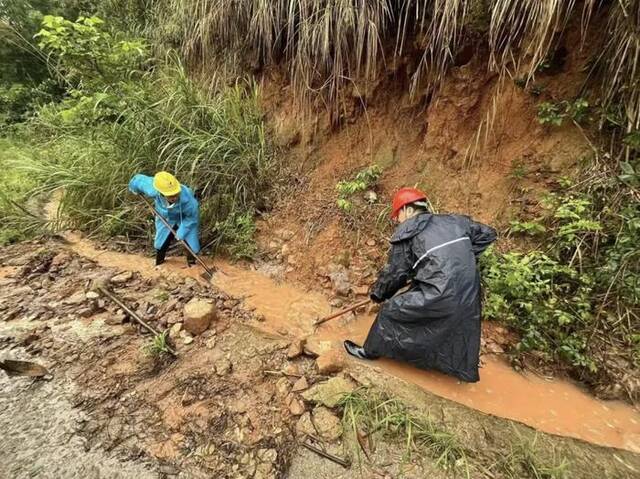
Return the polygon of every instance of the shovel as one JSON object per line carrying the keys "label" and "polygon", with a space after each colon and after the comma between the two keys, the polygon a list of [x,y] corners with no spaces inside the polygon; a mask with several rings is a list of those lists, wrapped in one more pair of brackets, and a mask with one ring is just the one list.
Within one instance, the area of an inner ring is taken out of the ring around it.
{"label": "shovel", "polygon": [[210,282],[213,278],[214,270],[208,267],[205,263],[193,250],[186,241],[177,238],[177,234],[167,220],[161,215],[158,212],[155,208],[146,197],[142,196],[143,199],[149,208],[157,218],[159,218],[162,222],[170,231],[173,236],[196,260],[203,268],[206,271],[200,276]]}

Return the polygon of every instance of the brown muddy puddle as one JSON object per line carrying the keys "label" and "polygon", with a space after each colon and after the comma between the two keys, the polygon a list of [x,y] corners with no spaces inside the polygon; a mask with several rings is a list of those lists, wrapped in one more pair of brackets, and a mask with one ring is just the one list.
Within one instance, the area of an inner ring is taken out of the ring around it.
{"label": "brown muddy puddle", "polygon": [[[373,367],[417,385],[426,391],[486,413],[520,422],[547,433],[576,438],[604,446],[615,447],[640,453],[640,411],[623,402],[598,400],[570,381],[544,379],[532,374],[520,374],[500,359],[492,356],[484,356],[479,383],[466,384],[439,373],[419,370],[408,365],[387,359],[370,362]],[[312,324],[315,319],[331,313],[331,308],[325,296],[290,284],[278,283],[262,273],[217,260],[216,264],[223,273],[218,273],[214,279],[214,284],[229,295],[244,298],[245,304],[264,316],[265,321],[254,325],[268,332],[289,336],[314,335],[317,339],[330,342],[333,347],[340,348],[343,339],[350,338],[358,342],[363,341],[374,318],[367,314],[324,324],[315,331]],[[165,273],[179,274],[199,279],[200,268],[182,269],[183,258],[170,258],[160,271],[155,270],[151,259],[136,255],[97,250],[91,243],[74,234],[66,234],[74,251],[96,261],[103,266],[137,271],[144,275],[156,277]]]}

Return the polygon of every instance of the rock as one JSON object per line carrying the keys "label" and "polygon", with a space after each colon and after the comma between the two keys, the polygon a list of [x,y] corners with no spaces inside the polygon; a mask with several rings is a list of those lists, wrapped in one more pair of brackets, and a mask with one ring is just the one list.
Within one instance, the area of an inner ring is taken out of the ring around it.
{"label": "rock", "polygon": [[306,390],[309,386],[307,380],[305,376],[302,376],[296,381],[292,387],[292,392],[298,392]]}
{"label": "rock", "polygon": [[133,272],[129,271],[124,272],[114,276],[110,279],[110,282],[116,284],[122,284],[127,282],[133,278]]}
{"label": "rock", "polygon": [[209,338],[208,338],[206,342],[206,347],[209,349],[214,349],[216,345],[216,337],[214,336]]}
{"label": "rock", "polygon": [[293,341],[292,341],[287,351],[287,359],[293,359],[303,354],[304,352],[304,347],[306,342],[306,338],[297,338]]}
{"label": "rock", "polygon": [[119,325],[123,324],[126,318],[126,315],[122,312],[118,312],[114,314],[105,319],[105,324],[110,325]]}
{"label": "rock", "polygon": [[266,321],[266,317],[262,314],[256,314],[255,317],[256,321],[260,322],[264,322]]}
{"label": "rock", "polygon": [[344,357],[341,351],[337,351],[333,350],[321,355],[316,359],[316,363],[319,373],[327,375],[336,373],[341,371],[345,367]]}
{"label": "rock", "polygon": [[98,299],[100,296],[100,294],[94,291],[88,291],[85,295],[86,299],[92,300],[94,299]]}
{"label": "rock", "polygon": [[300,418],[296,424],[296,434],[299,436],[307,436],[305,435],[314,436],[317,434],[311,418],[311,414],[309,412],[305,412]]}
{"label": "rock", "polygon": [[85,293],[83,291],[79,291],[63,300],[63,304],[70,305],[78,305],[83,303],[86,299]]}
{"label": "rock", "polygon": [[293,396],[289,402],[288,406],[289,408],[290,413],[294,416],[300,416],[305,413],[305,408],[304,404],[300,399],[295,396]]}
{"label": "rock", "polygon": [[329,277],[331,281],[332,288],[337,295],[343,296],[347,296],[351,290],[351,284],[349,278],[348,270],[344,266],[336,264],[332,264],[330,267]]}
{"label": "rock", "polygon": [[86,318],[90,317],[94,314],[95,310],[95,309],[92,304],[81,308],[75,312],[80,316]]}
{"label": "rock", "polygon": [[334,441],[340,438],[342,434],[342,427],[339,418],[329,409],[323,406],[319,406],[312,411],[312,420],[313,424],[322,438],[328,441]]}
{"label": "rock", "polygon": [[282,247],[280,252],[283,257],[287,257],[291,252],[291,249],[289,245],[288,244],[284,244]]}
{"label": "rock", "polygon": [[[316,357],[326,353],[333,349],[334,349],[334,341],[326,340],[321,340],[317,338],[312,336],[307,339],[303,347],[303,353],[309,356]],[[339,344],[335,344],[336,347],[339,347]]]}
{"label": "rock", "polygon": [[331,306],[335,308],[341,308],[344,304],[344,300],[343,300],[339,298],[332,298],[329,303],[330,305]]}
{"label": "rock", "polygon": [[188,345],[192,343],[193,343],[194,339],[191,335],[185,335],[183,338],[183,344]]}
{"label": "rock", "polygon": [[305,400],[331,408],[336,407],[339,401],[344,395],[352,392],[356,389],[357,385],[353,382],[341,376],[336,376],[320,383],[314,385],[306,391],[302,393],[302,396]]}
{"label": "rock", "polygon": [[378,196],[375,191],[371,190],[367,190],[364,195],[365,200],[369,203],[371,204],[375,203],[378,199]]}
{"label": "rock", "polygon": [[258,449],[257,456],[260,461],[264,463],[274,464],[277,460],[278,452],[274,449]]}
{"label": "rock", "polygon": [[170,328],[169,333],[169,337],[174,340],[179,337],[182,330],[182,323],[174,323]]}
{"label": "rock", "polygon": [[290,386],[290,382],[288,378],[286,377],[280,377],[276,383],[276,389],[277,395],[281,398],[285,398],[289,393]]}
{"label": "rock", "polygon": [[277,237],[284,241],[288,241],[292,239],[295,235],[296,234],[292,231],[283,229],[284,230],[279,230],[275,233]]}
{"label": "rock", "polygon": [[217,310],[215,304],[209,302],[198,298],[193,298],[184,306],[184,329],[193,335],[199,335],[208,329],[212,321],[214,321],[217,317]]}
{"label": "rock", "polygon": [[376,241],[374,239],[370,239],[366,241],[366,245],[371,247],[376,246]]}
{"label": "rock", "polygon": [[301,376],[302,374],[300,366],[296,364],[287,364],[282,371],[287,375],[292,376]]}
{"label": "rock", "polygon": [[50,268],[53,269],[60,269],[58,268],[63,267],[71,260],[71,256],[68,253],[62,252],[54,256],[50,264]]}
{"label": "rock", "polygon": [[369,294],[369,286],[367,285],[363,285],[358,287],[357,287],[355,291],[355,294],[361,296],[368,296]]}
{"label": "rock", "polygon": [[291,266],[295,266],[297,265],[297,261],[294,255],[289,255],[287,259],[287,264]]}
{"label": "rock", "polygon": [[217,376],[223,376],[230,373],[232,370],[232,364],[229,359],[225,357],[222,357],[214,362],[214,366]]}

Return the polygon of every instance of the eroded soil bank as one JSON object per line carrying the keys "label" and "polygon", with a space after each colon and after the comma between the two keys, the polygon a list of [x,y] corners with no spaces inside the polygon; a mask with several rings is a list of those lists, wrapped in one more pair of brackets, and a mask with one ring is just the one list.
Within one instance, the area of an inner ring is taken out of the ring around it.
{"label": "eroded soil bank", "polygon": [[[636,411],[593,400],[573,386],[516,375],[498,360],[486,357],[482,383],[464,386],[437,375],[410,370],[392,362],[363,363],[335,355],[338,373],[320,373],[313,356],[338,353],[336,341],[347,332],[358,339],[365,331],[372,316],[348,318],[313,331],[311,321],[331,310],[323,295],[276,282],[261,272],[222,262],[213,287],[196,280],[198,270],[182,270],[177,258],[160,271],[153,270],[151,259],[98,250],[91,243],[70,235],[66,243],[52,241],[25,243],[0,250],[0,346],[3,358],[31,358],[52,370],[52,381],[0,377],[0,420],[4,431],[0,467],[2,477],[208,477],[251,478],[452,477],[464,477],[468,467],[471,477],[514,477],[504,466],[510,447],[525,437],[547,461],[566,458],[572,477],[636,477],[640,470],[640,456],[624,450],[609,449],[566,438],[539,433],[523,425],[470,409],[501,408],[519,415],[527,411],[518,407],[528,404],[540,430],[550,406],[540,401],[554,401],[560,415],[565,391],[576,408],[600,409],[581,421],[597,431],[603,421],[611,421],[611,432],[594,441],[632,450]],[[365,457],[355,451],[340,409],[317,393],[333,378],[353,389],[364,386],[384,390],[435,420],[458,437],[468,450],[468,465],[452,471],[443,470],[436,453],[407,454],[403,437],[387,438]],[[91,292],[91,281],[108,278],[112,290],[157,329],[170,328],[179,358],[150,355],[144,351],[150,340],[117,306]],[[194,298],[216,305],[216,317],[205,332],[195,336],[182,332],[184,305]],[[347,469],[301,447],[303,441],[314,441],[332,454],[352,461]],[[577,437],[589,428],[562,418],[550,423]],[[291,355],[290,344],[301,336],[308,336],[304,354]],[[510,404],[510,399],[523,401],[538,388],[541,392],[537,402]],[[531,387],[520,395],[514,388]]]}

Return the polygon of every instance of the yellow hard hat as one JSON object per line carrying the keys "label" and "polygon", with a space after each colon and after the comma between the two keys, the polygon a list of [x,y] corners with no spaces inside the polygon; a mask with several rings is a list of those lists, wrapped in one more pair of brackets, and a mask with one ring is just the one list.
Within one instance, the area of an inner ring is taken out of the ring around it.
{"label": "yellow hard hat", "polygon": [[164,196],[174,196],[180,193],[181,189],[180,183],[178,181],[173,175],[165,171],[162,171],[155,174],[154,178],[153,183],[154,188]]}

